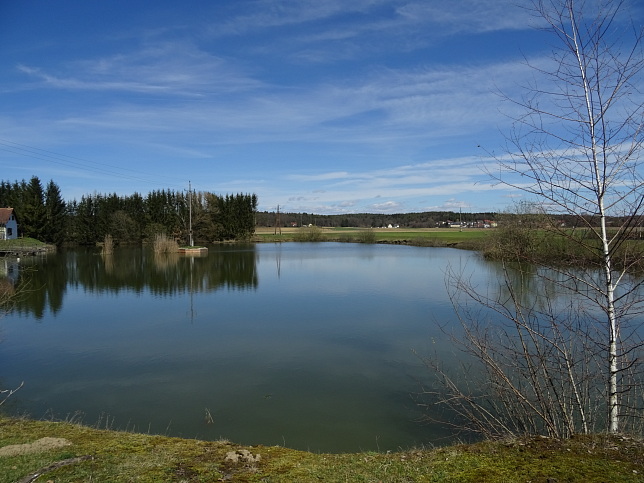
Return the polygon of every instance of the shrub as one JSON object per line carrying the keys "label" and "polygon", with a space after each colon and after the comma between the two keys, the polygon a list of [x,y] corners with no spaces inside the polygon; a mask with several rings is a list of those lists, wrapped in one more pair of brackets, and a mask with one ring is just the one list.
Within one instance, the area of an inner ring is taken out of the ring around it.
{"label": "shrub", "polygon": [[173,253],[177,252],[179,247],[177,241],[171,238],[164,234],[157,234],[154,239],[153,248],[155,253]]}
{"label": "shrub", "polygon": [[322,229],[316,226],[309,226],[307,227],[303,227],[296,233],[294,237],[295,241],[304,242],[317,242],[322,241],[323,238]]}
{"label": "shrub", "polygon": [[372,230],[374,229],[365,229],[367,230],[362,230],[358,233],[357,238],[360,243],[371,244],[375,243],[376,241],[376,233]]}

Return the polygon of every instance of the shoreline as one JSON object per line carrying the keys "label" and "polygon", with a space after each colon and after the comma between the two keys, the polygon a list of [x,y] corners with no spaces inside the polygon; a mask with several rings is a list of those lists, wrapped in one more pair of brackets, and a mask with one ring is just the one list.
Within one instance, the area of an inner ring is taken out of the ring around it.
{"label": "shoreline", "polygon": [[512,482],[543,481],[599,482],[604,481],[639,482],[644,474],[644,444],[642,440],[623,435],[578,435],[566,440],[535,436],[431,448],[415,448],[385,453],[372,452],[354,453],[314,453],[277,446],[245,446],[223,440],[210,441],[101,429],[66,422],[44,421],[0,416],[0,483],[32,481],[42,474],[48,480],[60,482],[83,481],[227,481],[256,482],[363,481]]}

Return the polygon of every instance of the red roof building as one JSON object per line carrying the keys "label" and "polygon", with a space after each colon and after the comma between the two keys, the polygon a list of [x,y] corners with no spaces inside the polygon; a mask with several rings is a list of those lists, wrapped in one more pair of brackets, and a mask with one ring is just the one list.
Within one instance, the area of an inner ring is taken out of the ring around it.
{"label": "red roof building", "polygon": [[0,208],[0,240],[4,240],[15,239],[18,237],[18,225],[16,216],[13,208]]}

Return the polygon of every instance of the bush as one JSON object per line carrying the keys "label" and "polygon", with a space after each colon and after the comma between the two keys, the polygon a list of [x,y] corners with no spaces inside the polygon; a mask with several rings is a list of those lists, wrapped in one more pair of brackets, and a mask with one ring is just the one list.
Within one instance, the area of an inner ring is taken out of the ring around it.
{"label": "bush", "polygon": [[322,229],[316,226],[310,226],[308,227],[303,227],[296,233],[294,237],[295,241],[302,242],[317,242],[322,241],[323,238]]}
{"label": "bush", "polygon": [[371,244],[376,243],[376,233],[372,230],[374,229],[367,229],[365,230],[361,230],[358,234],[357,236],[358,242],[367,244]]}
{"label": "bush", "polygon": [[177,241],[171,238],[164,234],[157,234],[154,239],[153,248],[155,253],[174,253],[178,252],[179,247]]}

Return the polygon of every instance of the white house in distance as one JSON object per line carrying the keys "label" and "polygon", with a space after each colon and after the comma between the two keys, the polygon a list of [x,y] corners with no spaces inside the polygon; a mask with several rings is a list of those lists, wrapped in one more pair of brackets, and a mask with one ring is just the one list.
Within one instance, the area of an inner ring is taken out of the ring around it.
{"label": "white house in distance", "polygon": [[18,225],[16,217],[13,208],[0,208],[0,240],[16,239],[18,235]]}

